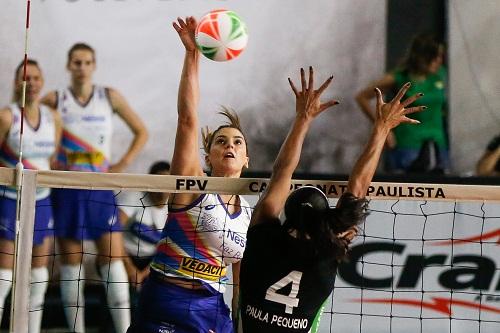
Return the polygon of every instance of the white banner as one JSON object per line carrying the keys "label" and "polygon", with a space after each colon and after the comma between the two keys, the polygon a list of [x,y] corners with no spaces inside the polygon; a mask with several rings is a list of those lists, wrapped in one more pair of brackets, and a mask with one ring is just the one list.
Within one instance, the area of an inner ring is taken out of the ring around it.
{"label": "white banner", "polygon": [[364,233],[353,245],[351,255],[352,261],[341,266],[338,271],[333,301],[326,305],[322,319],[320,332],[361,332],[365,333],[400,332],[410,333],[435,332],[468,333],[500,333],[500,204],[402,201],[376,201],[372,200],[370,204],[371,214],[363,227]]}
{"label": "white banner", "polygon": [[[150,132],[150,140],[138,159],[128,171],[143,173],[154,160],[171,158],[176,128],[176,108],[177,90],[183,58],[183,48],[171,24],[178,16],[194,15],[199,18],[210,10],[224,8],[234,10],[246,22],[249,34],[248,46],[238,59],[225,63],[218,63],[205,59],[201,60],[201,82],[200,125],[214,126],[224,120],[215,114],[221,105],[231,106],[240,113],[249,141],[250,167],[254,170],[269,170],[294,115],[294,98],[288,85],[287,78],[299,79],[299,67],[316,66],[318,83],[333,74],[335,79],[324,98],[338,98],[342,104],[323,116],[312,128],[304,150],[302,170],[333,173],[347,172],[368,136],[369,122],[354,103],[353,95],[370,81],[382,75],[385,61],[385,27],[386,11],[385,0],[314,0],[80,0],[32,0],[29,46],[28,55],[40,62],[45,76],[45,92],[68,85],[69,76],[65,68],[68,49],[76,42],[87,42],[97,50],[97,69],[94,82],[115,87],[121,92],[144,121]],[[0,39],[0,79],[4,84],[0,92],[0,104],[6,105],[10,102],[14,70],[23,57],[26,0],[2,0]],[[115,126],[113,160],[117,160],[127,147],[131,137],[130,133],[123,123],[117,120]]]}

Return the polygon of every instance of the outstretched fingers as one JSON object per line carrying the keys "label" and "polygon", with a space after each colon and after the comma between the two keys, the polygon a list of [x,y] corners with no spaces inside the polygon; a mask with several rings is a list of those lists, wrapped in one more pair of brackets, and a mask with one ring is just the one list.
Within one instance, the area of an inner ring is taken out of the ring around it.
{"label": "outstretched fingers", "polygon": [[196,29],[197,23],[197,22],[195,18],[196,17],[190,16],[186,18],[186,22],[187,26],[191,28],[192,29]]}
{"label": "outstretched fingers", "polygon": [[330,76],[319,88],[317,91],[319,95],[320,94],[321,95],[324,90],[329,86],[333,79],[333,76]]}
{"label": "outstretched fingers", "polygon": [[308,88],[308,92],[312,92],[314,85],[314,76],[313,67],[311,66],[309,66],[309,80],[307,90]]}
{"label": "outstretched fingers", "polygon": [[404,109],[404,113],[405,115],[414,113],[423,111],[424,110],[428,108],[425,106],[415,106],[417,107],[406,108]]}
{"label": "outstretched fingers", "polygon": [[177,23],[175,20],[172,24],[175,30],[179,33],[184,29],[185,29],[186,25],[185,21],[180,17],[178,17],[177,19]]}
{"label": "outstretched fingers", "polygon": [[376,96],[376,105],[377,109],[383,105],[384,103],[382,94],[381,90],[377,87],[373,90],[375,90]]}
{"label": "outstretched fingers", "polygon": [[397,94],[392,101],[400,101],[406,93],[411,86],[411,83],[409,82],[407,82],[398,92]]}
{"label": "outstretched fingers", "polygon": [[182,31],[181,27],[177,24],[178,23],[174,21],[173,23],[172,21],[172,24],[177,33],[180,33]]}
{"label": "outstretched fingers", "polygon": [[299,94],[295,86],[290,78],[288,78],[288,81],[291,87],[291,88],[297,98],[299,95]]}
{"label": "outstretched fingers", "polygon": [[301,78],[302,92],[305,92],[307,89],[305,76],[305,72],[303,68],[300,69]]}
{"label": "outstretched fingers", "polygon": [[406,107],[414,102],[418,99],[422,97],[423,95],[423,93],[419,93],[417,94],[416,94],[407,99],[400,103],[404,106],[402,107]]}
{"label": "outstretched fingers", "polygon": [[335,100],[331,100],[321,104],[320,107],[320,111],[323,111],[331,107],[339,104],[339,101]]}

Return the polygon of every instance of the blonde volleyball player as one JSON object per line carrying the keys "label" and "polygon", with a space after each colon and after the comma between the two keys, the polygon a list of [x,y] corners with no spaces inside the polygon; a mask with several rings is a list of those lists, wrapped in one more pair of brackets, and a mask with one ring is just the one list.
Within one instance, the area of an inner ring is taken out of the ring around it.
{"label": "blonde volleyball player", "polygon": [[[227,266],[232,265],[233,281],[233,315],[237,312],[239,277],[239,263],[245,247],[246,235],[251,213],[248,205],[242,197],[216,194],[183,194],[169,195],[169,214],[151,266],[151,273],[142,288],[137,313],[128,332],[141,333],[174,332],[178,333],[201,332],[233,333],[233,326],[229,310],[223,299],[224,285],[228,283]],[[170,171],[172,175],[204,176],[199,154],[198,119],[199,86],[198,71],[200,54],[196,46],[194,35],[197,24],[195,18],[189,17],[184,20],[179,18],[173,25],[185,47],[185,55],[178,96],[178,120],[174,152]],[[206,164],[210,168],[212,176],[238,178],[249,161],[246,141],[235,113],[226,110],[221,113],[230,120],[211,133],[207,131],[203,137]]]}
{"label": "blonde volleyball player", "polygon": [[[324,194],[315,187],[303,187],[289,194],[292,175],[299,162],[303,141],[313,120],[335,102],[320,103],[320,97],[331,79],[327,80],[319,89],[314,90],[314,73],[311,67],[307,84],[305,74],[301,69],[301,90],[297,89],[290,79],[291,87],[296,97],[296,114],[294,122],[275,162],[269,186],[255,207],[247,237],[247,245],[242,262],[240,280],[242,325],[244,333],[315,332],[323,304],[333,290],[338,261],[345,257],[350,242],[357,232],[355,228],[366,216],[367,202],[364,198],[378,163],[387,136],[392,129],[402,123],[419,123],[405,115],[423,110],[424,106],[406,108],[420,96],[414,96],[400,102],[410,85],[406,84],[389,104],[383,102],[381,92],[377,89],[377,110],[372,134],[362,154],[356,163],[349,179],[346,192],[340,198],[336,208],[330,208]],[[280,224],[279,215],[284,208],[286,219],[284,224]]]}
{"label": "blonde volleyball player", "polygon": [[[48,170],[55,153],[61,137],[61,118],[55,111],[39,103],[39,98],[44,82],[41,70],[36,61],[28,59],[26,69],[26,87],[23,138],[23,164],[26,169]],[[36,191],[36,203],[32,258],[30,301],[29,332],[33,333],[40,332],[45,293],[47,289],[49,277],[47,267],[53,232],[52,225],[52,206],[49,196],[50,192],[47,188]],[[12,286],[12,277],[16,213],[16,188],[0,186],[0,307],[0,321],[2,316],[5,300]],[[0,166],[14,168],[19,160],[21,121],[21,112],[23,77],[23,62],[15,70],[14,92],[13,103],[0,110]]]}
{"label": "blonde volleyball player", "polygon": [[[71,76],[71,83],[68,88],[51,92],[43,99],[46,104],[57,109],[61,115],[64,127],[61,148],[58,155],[58,167],[63,170],[94,172],[121,172],[132,162],[147,141],[147,131],[143,123],[119,92],[114,89],[92,84],[92,76],[96,68],[95,51],[87,44],[79,43],[72,46],[68,53],[67,68]],[[113,192],[73,189],[58,189],[53,191],[55,228],[55,232],[62,253],[61,280],[61,294],[67,319],[71,329],[76,332],[84,332],[84,300],[83,289],[84,267],[80,265],[82,258],[82,240],[94,240],[98,253],[97,262],[101,276],[106,283],[107,301],[117,333],[125,332],[130,322],[130,305],[127,274],[122,259],[124,254],[121,227],[118,217]],[[117,114],[133,132],[133,140],[125,153],[116,164],[110,165],[113,114]]]}

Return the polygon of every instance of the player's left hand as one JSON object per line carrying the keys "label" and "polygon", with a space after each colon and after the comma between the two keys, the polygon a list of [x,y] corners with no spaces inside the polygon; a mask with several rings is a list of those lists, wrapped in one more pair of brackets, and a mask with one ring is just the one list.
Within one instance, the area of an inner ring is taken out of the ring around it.
{"label": "player's left hand", "polygon": [[195,33],[197,26],[197,21],[192,15],[183,19],[179,17],[175,23],[175,21],[172,23],[174,28],[178,33],[181,40],[187,51],[192,52],[197,51],[197,48],[195,38]]}
{"label": "player's left hand", "polygon": [[301,79],[301,91],[297,90],[294,84],[289,77],[288,80],[292,90],[296,97],[296,116],[311,120],[325,110],[340,103],[336,100],[330,100],[321,104],[320,99],[321,95],[333,80],[333,76],[330,76],[316,91],[314,88],[314,71],[311,65],[309,68],[309,78],[306,84],[306,76],[303,68],[300,69]]}
{"label": "player's left hand", "polygon": [[401,123],[418,124],[421,123],[417,120],[407,117],[407,115],[425,110],[426,106],[407,107],[418,99],[424,95],[421,93],[416,94],[402,101],[401,101],[412,84],[408,81],[399,91],[395,97],[388,103],[384,102],[380,88],[375,88],[377,97],[376,110],[376,116],[375,123],[377,127],[381,127],[388,131],[396,127]]}

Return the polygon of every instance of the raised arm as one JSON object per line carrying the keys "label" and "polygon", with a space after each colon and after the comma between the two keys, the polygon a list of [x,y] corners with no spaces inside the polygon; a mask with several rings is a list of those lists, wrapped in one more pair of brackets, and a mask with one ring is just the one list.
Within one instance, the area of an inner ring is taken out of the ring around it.
{"label": "raised arm", "polygon": [[380,156],[384,146],[384,143],[390,131],[401,123],[419,124],[419,121],[407,117],[407,115],[415,112],[419,112],[425,109],[425,106],[414,107],[406,108],[417,99],[424,95],[417,94],[401,102],[401,100],[411,85],[409,82],[402,87],[394,98],[388,103],[384,103],[381,90],[375,87],[377,99],[376,106],[376,114],[373,129],[368,142],[365,147],[361,155],[358,159],[351,173],[347,186],[347,192],[352,193],[355,197],[364,198],[379,162]]}
{"label": "raised arm", "polygon": [[112,107],[118,116],[123,120],[134,135],[133,139],[127,150],[118,162],[110,167],[110,172],[123,172],[132,162],[137,156],[145,144],[148,138],[148,133],[146,128],[139,116],[135,113],[122,95],[114,89],[109,88],[108,92]]}
{"label": "raised arm", "polygon": [[270,218],[278,217],[284,205],[289,193],[292,176],[299,162],[303,143],[311,123],[315,117],[328,108],[339,103],[335,99],[324,103],[320,103],[320,97],[323,91],[328,87],[331,82],[333,77],[331,77],[324,82],[319,89],[314,90],[314,72],[310,66],[308,83],[306,83],[305,72],[301,68],[301,91],[297,90],[290,78],[288,79],[291,87],[296,97],[296,115],[294,121],[275,161],[272,174],[268,188],[259,201],[253,213],[250,225],[252,226]]}
{"label": "raised arm", "polygon": [[196,46],[195,37],[195,32],[197,24],[195,17],[188,17],[184,20],[178,17],[177,22],[173,22],[173,27],[177,32],[185,48],[185,54],[184,61],[178,93],[178,120],[174,151],[172,159],[170,173],[174,175],[185,175],[198,176],[203,175],[203,171],[200,160],[200,156],[198,132],[199,128],[197,111],[199,102],[199,52]]}

